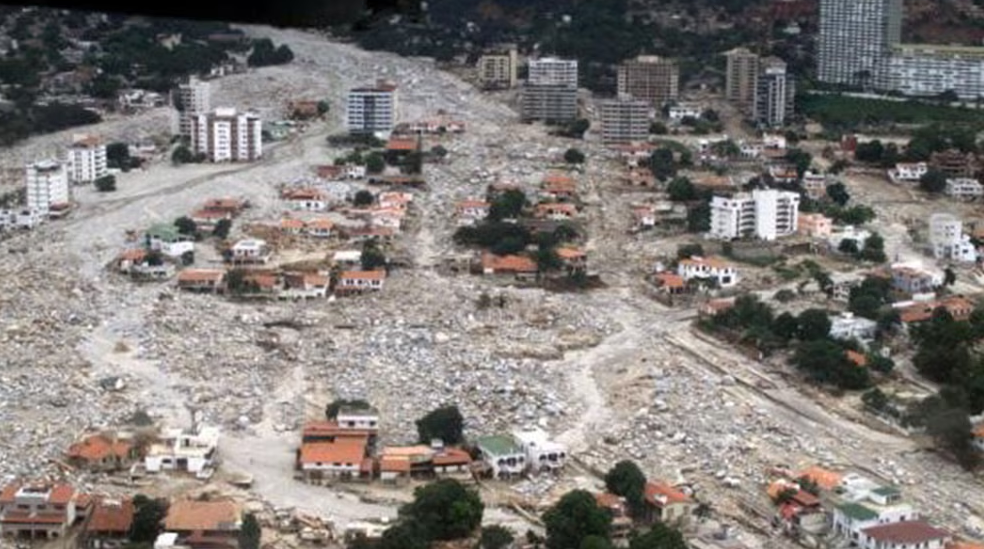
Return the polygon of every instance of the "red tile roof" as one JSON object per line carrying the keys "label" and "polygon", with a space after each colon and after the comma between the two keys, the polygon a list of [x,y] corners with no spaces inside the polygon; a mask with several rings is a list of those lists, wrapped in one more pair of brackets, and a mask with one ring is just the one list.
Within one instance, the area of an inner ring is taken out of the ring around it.
{"label": "red tile roof", "polygon": [[413,151],[417,149],[418,144],[416,138],[407,138],[393,137],[389,139],[386,148],[387,150],[400,151]]}
{"label": "red tile roof", "polygon": [[332,442],[314,442],[302,443],[299,461],[303,464],[310,463],[330,463],[361,464],[363,459],[366,455],[366,439],[348,438],[339,438]]}
{"label": "red tile roof", "polygon": [[463,450],[456,448],[444,448],[443,450],[435,455],[432,461],[435,466],[467,465],[471,463],[472,461],[470,454]]}
{"label": "red tile roof", "polygon": [[511,255],[499,256],[485,251],[482,256],[482,266],[484,270],[491,270],[495,273],[535,273],[537,270],[536,262],[528,257],[519,255]]}
{"label": "red tile roof", "polygon": [[807,468],[800,472],[798,477],[806,477],[815,483],[823,490],[832,490],[840,486],[843,477],[840,473],[834,472],[815,465]]}
{"label": "red tile roof", "polygon": [[86,527],[86,532],[117,533],[128,533],[134,517],[134,508],[132,500],[127,499],[121,500],[114,500],[104,499],[96,503],[92,512],[90,520]]}
{"label": "red tile roof", "polygon": [[182,532],[232,530],[240,518],[240,507],[232,501],[201,501],[181,500],[171,504],[164,522],[166,530]]}
{"label": "red tile roof", "polygon": [[594,494],[597,505],[604,508],[612,508],[619,507],[623,504],[623,500],[620,496],[607,492]]}
{"label": "red tile roof", "polygon": [[380,470],[386,472],[409,473],[411,469],[411,462],[409,458],[405,456],[397,457],[392,457],[388,456],[380,459]]}
{"label": "red tile roof", "polygon": [[951,536],[948,532],[932,526],[924,521],[905,521],[895,523],[880,525],[861,530],[865,535],[881,542],[910,545],[945,538]]}
{"label": "red tile roof", "polygon": [[853,363],[859,367],[863,367],[867,366],[867,359],[865,355],[861,353],[851,350],[846,350],[845,354],[848,359]]}
{"label": "red tile roof", "polygon": [[184,269],[178,275],[178,283],[192,283],[212,281],[215,282],[220,282],[225,275],[225,271],[221,270],[205,269]]}
{"label": "red tile roof", "polygon": [[69,458],[79,459],[87,461],[100,461],[109,457],[125,458],[130,452],[132,448],[132,444],[128,441],[122,440],[111,440],[110,438],[100,434],[96,434],[88,437],[70,446],[67,452]]}
{"label": "red tile roof", "polygon": [[683,278],[675,273],[669,272],[661,272],[655,274],[654,277],[659,287],[674,288],[683,288],[686,284]]}
{"label": "red tile roof", "polygon": [[374,270],[370,271],[343,271],[338,278],[341,280],[349,279],[374,280],[384,280],[386,277],[386,272],[383,270]]}
{"label": "red tile roof", "polygon": [[689,503],[692,501],[687,495],[675,488],[664,483],[647,482],[645,486],[645,498],[647,502],[658,507],[663,507],[667,505]]}

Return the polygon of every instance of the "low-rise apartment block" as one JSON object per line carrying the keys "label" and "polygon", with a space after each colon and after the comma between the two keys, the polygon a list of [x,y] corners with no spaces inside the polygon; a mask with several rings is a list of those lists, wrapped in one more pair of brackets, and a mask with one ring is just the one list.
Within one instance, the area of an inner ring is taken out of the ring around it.
{"label": "low-rise apartment block", "polygon": [[77,518],[76,505],[76,490],[69,484],[41,482],[22,482],[16,481],[5,486],[0,494],[0,532],[4,537],[38,539],[47,539],[64,538]]}
{"label": "low-rise apartment block", "polygon": [[887,75],[889,88],[908,96],[935,97],[946,91],[953,91],[961,100],[976,100],[984,95],[984,48],[978,47],[939,45],[935,44],[898,44],[893,46],[887,65]]}
{"label": "low-rise apartment block", "polygon": [[69,147],[66,154],[66,165],[69,181],[75,184],[83,184],[90,183],[108,174],[106,151],[106,144],[97,135],[77,134],[72,136],[72,143]]}
{"label": "low-rise apartment block", "polygon": [[799,210],[799,193],[772,189],[762,190],[757,189],[750,193],[737,193],[732,197],[714,196],[711,203],[711,226],[710,235],[715,238],[730,239],[754,237],[764,240],[774,240],[780,237],[791,235],[797,231]]}
{"label": "low-rise apartment block", "polygon": [[960,219],[950,213],[937,213],[931,215],[929,221],[929,242],[935,258],[960,262],[972,262],[977,260],[978,254],[976,247],[971,240],[971,236],[963,232],[963,225]]}
{"label": "low-rise apartment block", "polygon": [[833,228],[833,222],[831,218],[819,213],[799,214],[797,224],[799,233],[807,237],[827,239],[831,236]]}
{"label": "low-rise apartment block", "polygon": [[919,162],[915,163],[900,163],[896,164],[895,168],[888,171],[888,177],[893,183],[900,184],[911,184],[918,183],[922,177],[928,172],[928,165],[924,162]]}
{"label": "low-rise apartment block", "polygon": [[67,171],[63,165],[53,160],[42,160],[29,164],[26,168],[26,204],[28,209],[38,213],[41,217],[46,218],[69,205],[71,198]]}
{"label": "low-rise apartment block", "polygon": [[685,280],[697,279],[714,281],[719,287],[726,288],[736,285],[739,281],[738,271],[735,265],[720,258],[714,257],[702,257],[694,256],[687,259],[683,259],[678,262],[677,274]]}
{"label": "low-rise apartment block", "polygon": [[974,200],[978,199],[984,195],[984,187],[976,179],[970,178],[948,178],[946,182],[945,194],[953,198],[960,200]]}
{"label": "low-rise apartment block", "polygon": [[505,45],[493,51],[487,52],[480,57],[477,66],[479,80],[484,89],[510,89],[517,86],[518,58],[516,45]]}
{"label": "low-rise apartment block", "polygon": [[550,440],[547,433],[539,429],[526,429],[513,432],[513,437],[525,454],[530,473],[537,473],[542,471],[553,472],[559,471],[565,466],[567,457],[567,449],[565,445]]}
{"label": "low-rise apartment block", "polygon": [[602,132],[602,141],[606,144],[625,144],[644,141],[648,140],[650,119],[649,115],[650,105],[647,101],[633,99],[629,96],[621,96],[615,99],[600,101]]}
{"label": "low-rise apartment block", "polygon": [[192,149],[195,153],[202,154],[211,162],[244,162],[255,161],[262,157],[262,122],[257,114],[249,112],[239,113],[235,108],[218,108],[211,112],[196,115],[191,118],[192,131],[191,138]]}
{"label": "low-rise apartment block", "polygon": [[144,465],[147,472],[154,473],[165,471],[175,471],[191,473],[201,477],[207,477],[216,464],[220,431],[218,427],[210,426],[201,426],[192,432],[177,428],[169,428],[162,431],[156,443],[150,445],[145,456]]}
{"label": "low-rise apartment block", "polygon": [[378,81],[374,87],[361,87],[350,90],[347,96],[346,105],[346,129],[353,134],[389,134],[396,124],[399,114],[398,90],[396,86],[385,81]]}
{"label": "low-rise apartment block", "polygon": [[854,339],[864,343],[873,340],[877,331],[877,322],[863,317],[858,317],[849,312],[845,312],[840,315],[831,319],[831,325],[829,333],[830,338],[844,341]]}

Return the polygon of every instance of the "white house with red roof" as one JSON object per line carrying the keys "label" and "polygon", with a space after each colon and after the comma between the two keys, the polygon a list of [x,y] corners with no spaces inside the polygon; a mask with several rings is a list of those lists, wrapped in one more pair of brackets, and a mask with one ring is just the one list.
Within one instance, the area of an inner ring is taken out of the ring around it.
{"label": "white house with red roof", "polygon": [[717,257],[707,257],[693,256],[678,262],[677,274],[685,280],[697,279],[712,280],[716,281],[719,286],[723,288],[731,287],[737,284],[739,280],[737,268],[734,264]]}
{"label": "white house with red roof", "polygon": [[862,549],[941,549],[952,540],[952,536],[949,532],[935,527],[922,520],[910,520],[875,526],[862,530],[858,546]]}
{"label": "white house with red roof", "polygon": [[665,523],[686,523],[690,521],[697,506],[696,502],[689,496],[671,485],[661,482],[646,482],[644,496],[646,506],[646,518],[648,522],[657,521]]}
{"label": "white house with red roof", "polygon": [[41,482],[16,482],[6,485],[0,493],[0,533],[5,537],[28,537],[32,539],[51,539],[64,537],[69,527],[75,522],[77,514],[75,500],[78,492],[69,484]]}

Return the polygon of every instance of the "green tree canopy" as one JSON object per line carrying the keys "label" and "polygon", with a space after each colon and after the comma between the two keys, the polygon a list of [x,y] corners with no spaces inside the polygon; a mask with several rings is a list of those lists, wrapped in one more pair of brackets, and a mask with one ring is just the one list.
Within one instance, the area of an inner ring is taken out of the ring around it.
{"label": "green tree canopy", "polygon": [[807,309],[798,315],[798,321],[797,338],[801,341],[809,341],[821,339],[825,339],[828,335],[831,327],[831,322],[826,310],[818,309]]}
{"label": "green tree canopy", "polygon": [[157,499],[151,499],[146,496],[139,494],[133,497],[134,515],[129,534],[130,541],[137,543],[153,543],[162,529],[162,523],[166,515],[168,507],[166,501]]}
{"label": "green tree canopy", "polygon": [[688,545],[679,531],[661,522],[655,522],[649,532],[635,537],[630,540],[629,549],[687,549]]}
{"label": "green tree canopy", "polygon": [[637,464],[630,460],[624,460],[615,464],[607,473],[604,480],[608,491],[625,498],[634,516],[640,516],[645,506],[645,491],[646,477]]}
{"label": "green tree canopy", "polygon": [[690,180],[685,177],[674,177],[669,183],[667,187],[667,192],[671,201],[688,201],[695,200],[698,196],[696,189]]}
{"label": "green tree canopy", "polygon": [[583,541],[590,536],[598,536],[608,540],[610,530],[611,518],[608,512],[598,506],[593,495],[585,490],[574,490],[566,494],[552,507],[543,516],[543,521],[546,528],[546,548],[551,549],[565,549],[580,548]]}
{"label": "green tree canopy", "polygon": [[414,500],[400,508],[399,515],[402,522],[417,524],[426,540],[452,540],[466,538],[472,535],[481,523],[484,509],[484,505],[477,493],[454,479],[442,479],[418,488],[414,491]]}
{"label": "green tree canopy", "polygon": [[585,154],[578,149],[574,148],[568,148],[564,155],[564,159],[566,163],[573,164],[583,164],[585,161]]}
{"label": "green tree canopy", "polygon": [[440,439],[446,444],[458,444],[464,441],[464,419],[457,406],[452,404],[440,407],[430,412],[416,422],[418,434],[418,439],[421,443],[428,444],[434,439]]}
{"label": "green tree canopy", "polygon": [[511,530],[501,525],[491,525],[482,528],[477,549],[505,549],[512,544],[515,538]]}

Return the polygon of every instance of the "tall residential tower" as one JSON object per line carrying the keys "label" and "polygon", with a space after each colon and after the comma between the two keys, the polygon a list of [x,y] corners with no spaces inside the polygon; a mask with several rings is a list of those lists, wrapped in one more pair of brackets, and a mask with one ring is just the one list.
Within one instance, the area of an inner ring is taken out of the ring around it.
{"label": "tall residential tower", "polygon": [[820,0],[820,23],[818,47],[818,78],[821,82],[864,87],[884,88],[888,86],[887,79],[888,62],[894,46],[901,41],[902,0]]}

